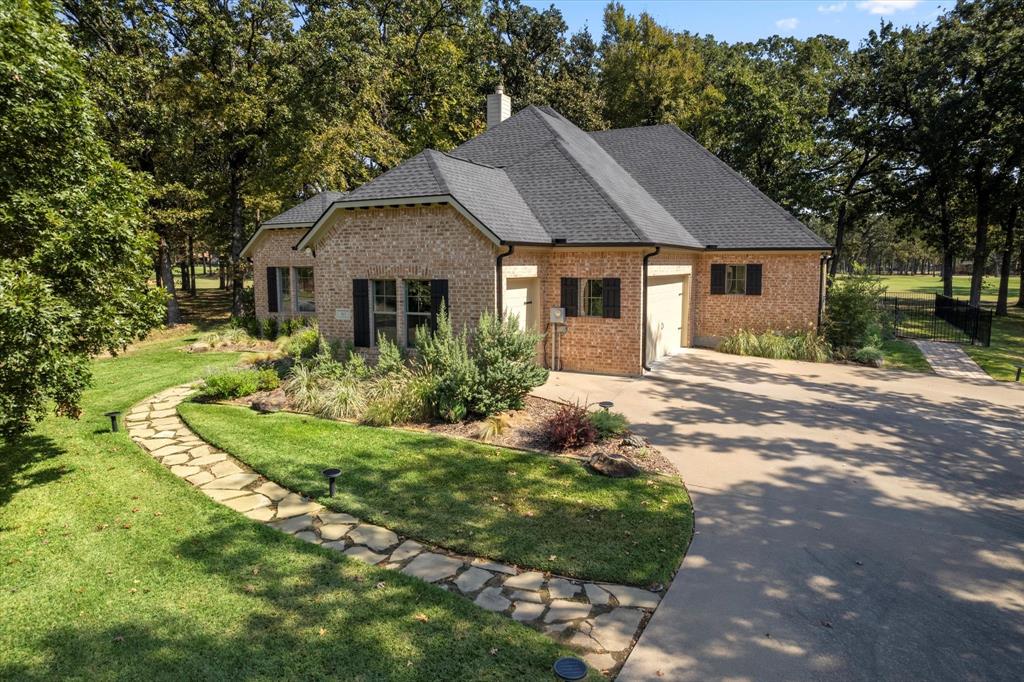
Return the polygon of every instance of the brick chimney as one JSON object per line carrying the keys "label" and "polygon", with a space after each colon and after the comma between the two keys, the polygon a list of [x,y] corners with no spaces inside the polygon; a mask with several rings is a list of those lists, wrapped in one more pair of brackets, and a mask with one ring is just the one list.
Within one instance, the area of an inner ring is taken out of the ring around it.
{"label": "brick chimney", "polygon": [[504,94],[503,86],[500,83],[496,88],[494,93],[487,96],[487,128],[489,129],[500,123],[506,119],[511,115],[511,98]]}

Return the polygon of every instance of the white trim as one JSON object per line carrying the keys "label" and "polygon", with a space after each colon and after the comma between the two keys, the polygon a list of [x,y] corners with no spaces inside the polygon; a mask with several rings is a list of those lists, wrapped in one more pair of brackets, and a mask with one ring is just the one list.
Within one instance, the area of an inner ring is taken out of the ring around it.
{"label": "white trim", "polygon": [[308,247],[332,215],[338,210],[366,208],[395,207],[434,204],[447,204],[453,207],[496,245],[500,244],[501,240],[450,194],[413,197],[397,197],[381,199],[354,200],[346,201],[342,200],[333,202],[317,221],[312,226],[294,248],[300,251]]}

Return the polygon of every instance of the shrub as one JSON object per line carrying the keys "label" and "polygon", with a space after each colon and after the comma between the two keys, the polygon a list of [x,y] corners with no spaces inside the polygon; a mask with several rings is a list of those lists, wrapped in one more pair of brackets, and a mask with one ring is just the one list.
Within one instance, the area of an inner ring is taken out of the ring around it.
{"label": "shrub", "polygon": [[825,335],[834,348],[848,348],[857,349],[868,345],[875,339],[880,339],[884,331],[884,317],[879,304],[881,297],[885,290],[884,284],[877,278],[869,275],[859,269],[853,274],[835,279],[829,288],[826,299],[826,316]]}
{"label": "shrub", "polygon": [[274,318],[267,318],[261,321],[261,337],[268,340],[275,340],[278,334],[278,321]]}
{"label": "shrub", "polygon": [[367,405],[361,419],[363,423],[375,426],[387,426],[425,419],[429,416],[430,408],[427,400],[429,393],[423,383],[430,380],[426,377],[417,375],[406,369],[375,377],[367,385]]}
{"label": "shrub", "polygon": [[286,356],[298,359],[310,359],[320,353],[321,341],[318,328],[314,326],[302,328],[294,332],[289,336],[284,336],[278,340],[278,348]]}
{"label": "shrub", "polygon": [[429,400],[431,410],[440,418],[449,422],[461,421],[469,413],[473,404],[480,373],[469,354],[466,332],[455,334],[444,305],[437,315],[437,329],[431,333],[422,328],[417,335],[417,346],[419,353],[421,373],[432,380],[433,392]]}
{"label": "shrub", "polygon": [[739,355],[780,359],[789,359],[813,362],[825,362],[831,357],[831,351],[827,341],[814,331],[786,334],[773,331],[768,331],[759,335],[745,330],[740,330],[722,340],[718,349],[722,352]]}
{"label": "shrub", "polygon": [[200,397],[206,399],[229,399],[242,397],[264,390],[271,390],[279,386],[280,381],[277,375],[273,370],[236,369],[207,376],[199,393]]}
{"label": "shrub", "polygon": [[227,345],[240,346],[252,346],[256,344],[256,340],[243,328],[231,326],[227,328],[209,332],[200,336],[197,342],[209,344],[213,348]]}
{"label": "shrub", "polygon": [[484,419],[480,425],[477,434],[477,438],[484,442],[493,442],[506,430],[509,425],[508,419],[503,415],[493,415]]}
{"label": "shrub", "polygon": [[360,383],[351,377],[346,377],[339,380],[329,381],[317,386],[314,396],[312,413],[320,417],[334,419],[346,419],[357,418],[362,412],[365,406],[365,400]]}
{"label": "shrub", "polygon": [[377,344],[378,352],[377,364],[374,368],[374,373],[379,376],[389,375],[405,370],[405,362],[402,353],[395,343],[392,342],[383,335],[378,335],[378,340]]}
{"label": "shrub", "polygon": [[853,352],[851,357],[854,361],[859,363],[878,367],[882,364],[884,357],[884,352],[879,346],[873,345],[867,345]]}
{"label": "shrub", "polygon": [[563,450],[576,447],[595,442],[597,433],[586,407],[577,403],[562,405],[546,422],[544,426],[544,433],[551,446],[558,450]]}
{"label": "shrub", "polygon": [[483,416],[511,409],[522,409],[526,395],[534,388],[541,385],[547,380],[548,371],[536,363],[536,349],[541,337],[536,332],[520,330],[517,318],[511,315],[503,319],[485,312],[480,316],[473,339],[472,357],[479,376],[471,410]]}
{"label": "shrub", "polygon": [[605,439],[624,435],[628,431],[629,423],[624,414],[616,412],[602,410],[589,413],[589,419],[596,432],[598,439]]}

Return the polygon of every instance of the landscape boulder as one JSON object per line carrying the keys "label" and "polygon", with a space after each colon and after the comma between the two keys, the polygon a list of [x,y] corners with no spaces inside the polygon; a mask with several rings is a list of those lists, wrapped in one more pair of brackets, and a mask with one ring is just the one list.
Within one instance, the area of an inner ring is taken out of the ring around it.
{"label": "landscape boulder", "polygon": [[639,448],[644,448],[647,444],[643,438],[635,434],[628,434],[623,439],[621,444],[626,447]]}
{"label": "landscape boulder", "polygon": [[620,455],[612,453],[596,453],[590,459],[588,463],[592,470],[603,475],[615,478],[621,478],[630,477],[635,475],[640,471],[631,462],[624,457]]}

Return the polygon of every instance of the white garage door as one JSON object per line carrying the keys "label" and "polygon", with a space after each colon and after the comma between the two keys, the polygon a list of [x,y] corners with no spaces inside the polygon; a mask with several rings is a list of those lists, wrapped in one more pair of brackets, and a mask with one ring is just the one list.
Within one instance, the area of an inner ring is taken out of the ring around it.
{"label": "white garage door", "polygon": [[684,277],[680,276],[649,277],[647,294],[648,306],[648,318],[647,363],[652,362],[663,356],[677,351],[683,344],[684,335],[683,328],[685,316]]}

